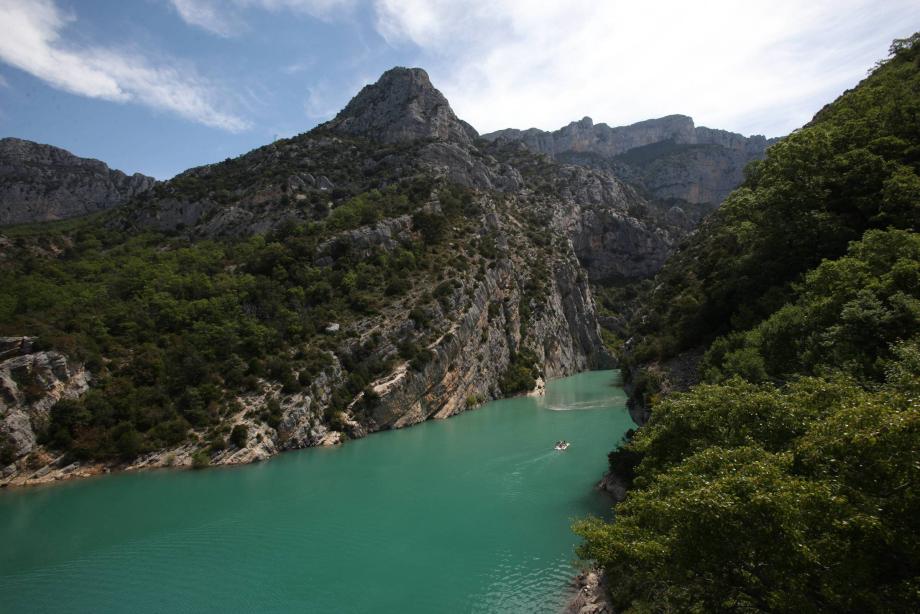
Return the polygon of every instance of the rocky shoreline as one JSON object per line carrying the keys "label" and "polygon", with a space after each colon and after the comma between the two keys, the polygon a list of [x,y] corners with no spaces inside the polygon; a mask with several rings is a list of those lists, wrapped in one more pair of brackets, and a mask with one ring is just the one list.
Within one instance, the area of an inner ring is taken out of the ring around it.
{"label": "rocky shoreline", "polygon": [[[0,488],[24,488],[52,484],[58,482],[95,477],[114,473],[156,470],[168,470],[195,469],[193,457],[199,448],[194,444],[188,443],[176,448],[161,450],[143,456],[131,463],[121,464],[66,462],[66,455],[55,456],[44,449],[37,450],[34,459],[34,471],[18,471],[8,476],[0,477]],[[208,467],[243,465],[264,461],[288,450],[276,448],[269,439],[263,439],[258,446],[242,448],[231,448],[221,453],[210,461]],[[345,444],[350,438],[340,431],[328,431],[317,443],[300,449],[315,447],[329,447]],[[545,382],[540,378],[532,391],[513,396],[541,397],[545,395]],[[432,416],[428,419],[446,419],[455,414],[444,416]]]}
{"label": "rocky shoreline", "polygon": [[610,600],[606,575],[602,570],[592,569],[579,574],[572,580],[572,585],[575,592],[563,610],[561,614],[613,614],[614,610]]}
{"label": "rocky shoreline", "polygon": [[[52,351],[42,351],[36,348],[34,337],[0,338],[0,390],[3,394],[4,431],[29,440],[20,443],[31,447],[30,453],[0,470],[0,489],[38,487],[79,479],[85,479],[120,472],[135,472],[157,470],[196,469],[195,456],[201,447],[194,442],[146,454],[129,463],[74,462],[65,454],[55,455],[36,441],[30,426],[32,418],[43,419],[57,400],[79,396],[88,388],[90,376],[81,365],[72,364],[62,355]],[[232,446],[210,457],[207,467],[242,465],[266,460],[290,448],[278,446],[269,427],[247,417],[251,409],[265,403],[267,396],[281,391],[269,386],[263,393],[238,399],[241,409],[232,421],[247,426],[248,433],[246,447]],[[563,612],[577,614],[601,614],[612,612],[602,571],[589,571],[578,574],[572,581],[574,594]],[[23,382],[15,373],[27,365],[44,393],[39,403],[24,404]],[[331,430],[311,434],[300,448],[342,445],[349,439],[349,434]],[[532,390],[515,396],[539,397],[545,395],[546,381],[540,376]],[[460,412],[444,413],[438,412],[402,426],[408,426],[431,419],[445,419]],[[355,422],[351,436],[363,437],[368,434]],[[26,416],[19,431],[15,430],[16,418]]]}
{"label": "rocky shoreline", "polygon": [[[344,324],[334,335],[338,348],[327,353],[329,365],[300,392],[286,393],[279,382],[261,379],[256,390],[236,397],[233,404],[240,409],[222,419],[228,435],[231,426],[246,426],[246,446],[208,450],[208,465],[240,464],[267,459],[280,451],[335,444],[349,438],[360,438],[371,432],[408,426],[433,418],[444,418],[503,396],[499,383],[517,349],[526,343],[536,348],[536,360],[544,379],[569,375],[606,364],[590,288],[574,254],[568,249],[556,258],[541,299],[527,294],[527,278],[519,274],[525,259],[537,256],[520,250],[484,269],[484,275],[458,280],[451,291],[424,312],[433,321],[445,323],[446,329],[424,346],[427,360],[423,366],[411,368],[405,359],[368,386],[377,398],[361,412],[355,410],[365,394],[360,392],[344,410],[340,422],[333,427],[323,420],[334,390],[343,386],[347,375],[338,357],[368,344],[374,335],[381,339],[400,339],[413,322],[406,322],[404,309],[398,304],[380,314]],[[51,419],[51,409],[60,399],[76,399],[88,390],[92,376],[84,365],[62,353],[41,348],[34,337],[0,337],[0,466],[0,487],[34,485],[116,471],[189,466],[210,435],[193,429],[187,442],[173,449],[158,450],[127,463],[75,464],[46,450],[37,437]],[[276,402],[281,414],[270,426],[260,416],[271,400]],[[397,354],[393,341],[379,343],[376,350],[382,360]],[[516,226],[505,227],[498,216],[489,217],[496,231],[521,232]]]}
{"label": "rocky shoreline", "polygon": [[[232,421],[247,426],[247,444],[243,447],[231,446],[210,457],[206,466],[196,466],[194,457],[201,448],[197,442],[189,441],[177,447],[159,450],[143,455],[128,463],[75,462],[64,454],[55,454],[37,442],[30,427],[32,418],[43,419],[54,402],[62,398],[72,398],[82,393],[88,386],[89,375],[81,367],[76,368],[55,352],[33,352],[34,339],[27,337],[0,339],[0,367],[0,391],[8,401],[22,395],[12,375],[11,364],[19,365],[24,359],[31,364],[48,364],[48,354],[59,363],[57,371],[36,371],[40,384],[53,393],[44,397],[40,406],[32,405],[28,410],[36,414],[26,417],[17,436],[28,440],[23,444],[31,446],[29,454],[0,469],[0,489],[33,487],[121,472],[134,472],[163,469],[198,469],[208,467],[243,465],[267,460],[276,455],[289,450],[342,445],[350,439],[361,438],[371,433],[352,420],[347,423],[348,433],[314,426],[295,448],[277,445],[277,433],[263,423],[251,418],[251,410],[264,404],[269,396],[280,393],[280,386],[270,386],[262,393],[236,398],[241,408]],[[4,434],[8,435],[16,424],[17,411],[22,408],[9,401],[3,408],[5,413],[0,416]],[[462,411],[434,413],[396,427],[402,428],[433,419],[446,419]],[[546,384],[542,377],[537,380],[534,390],[513,396],[544,396]],[[295,395],[287,400],[290,405],[304,404],[305,400]],[[8,357],[12,354],[17,360],[14,364]]]}

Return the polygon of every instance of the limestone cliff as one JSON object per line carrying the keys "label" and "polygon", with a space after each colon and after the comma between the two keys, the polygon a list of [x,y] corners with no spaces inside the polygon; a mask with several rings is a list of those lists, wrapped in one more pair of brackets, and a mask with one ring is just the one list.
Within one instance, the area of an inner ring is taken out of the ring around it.
{"label": "limestone cliff", "polygon": [[692,118],[682,115],[674,115],[619,127],[611,127],[603,123],[595,124],[588,116],[553,132],[542,131],[534,128],[527,130],[508,129],[482,135],[484,139],[520,142],[533,151],[543,153],[561,161],[607,170],[618,177],[635,185],[654,199],[665,201],[674,199],[695,205],[717,205],[743,180],[743,168],[753,160],[762,159],[766,149],[774,140],[757,135],[749,137],[727,131],[695,126]]}
{"label": "limestone cliff", "polygon": [[0,142],[0,225],[58,220],[105,210],[122,204],[132,197],[147,190],[156,183],[155,179],[137,173],[131,176],[110,168],[100,161],[78,157],[63,149],[14,138],[2,138]]}
{"label": "limestone cliff", "polygon": [[36,432],[40,432],[47,421],[52,406],[61,399],[76,398],[87,390],[90,378],[82,365],[71,362],[61,352],[36,349],[34,337],[0,337],[0,484],[13,475],[40,470],[50,458],[44,454],[32,455],[39,450]]}

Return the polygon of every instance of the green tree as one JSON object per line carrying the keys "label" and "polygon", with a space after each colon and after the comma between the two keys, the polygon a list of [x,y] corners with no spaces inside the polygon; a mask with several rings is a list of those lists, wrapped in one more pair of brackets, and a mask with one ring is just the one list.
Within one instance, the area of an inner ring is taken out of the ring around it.
{"label": "green tree", "polygon": [[245,448],[248,440],[248,427],[243,424],[235,424],[230,435],[230,443],[237,448]]}

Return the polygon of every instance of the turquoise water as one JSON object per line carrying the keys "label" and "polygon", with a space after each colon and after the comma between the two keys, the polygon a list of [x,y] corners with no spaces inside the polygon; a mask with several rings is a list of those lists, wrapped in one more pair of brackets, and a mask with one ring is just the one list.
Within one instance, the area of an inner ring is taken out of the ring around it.
{"label": "turquoise water", "polygon": [[[550,382],[545,399],[518,398],[494,402],[450,419],[374,435],[333,449],[312,449],[283,454],[265,463],[236,468],[117,475],[37,489],[0,492],[0,612],[478,612],[537,612],[558,610],[573,572],[575,536],[569,531],[571,520],[589,513],[606,514],[609,502],[591,488],[603,471],[608,450],[632,424],[614,371],[601,371]],[[557,438],[573,443],[564,454],[551,450]]]}

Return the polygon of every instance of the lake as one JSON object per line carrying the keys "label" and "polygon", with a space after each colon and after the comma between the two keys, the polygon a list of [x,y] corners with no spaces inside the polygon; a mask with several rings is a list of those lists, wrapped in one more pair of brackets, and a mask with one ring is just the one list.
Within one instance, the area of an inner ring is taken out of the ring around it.
{"label": "lake", "polygon": [[[38,488],[0,492],[0,611],[5,612],[468,612],[555,612],[563,605],[574,568],[576,537],[569,531],[572,520],[587,514],[608,515],[611,500],[592,489],[606,467],[606,454],[632,426],[616,371],[596,371],[548,382],[546,397],[502,399],[449,419],[377,434],[337,447],[289,452],[257,465],[196,471],[165,471],[114,475]],[[562,438],[572,443],[566,452],[555,452],[552,444]]]}

